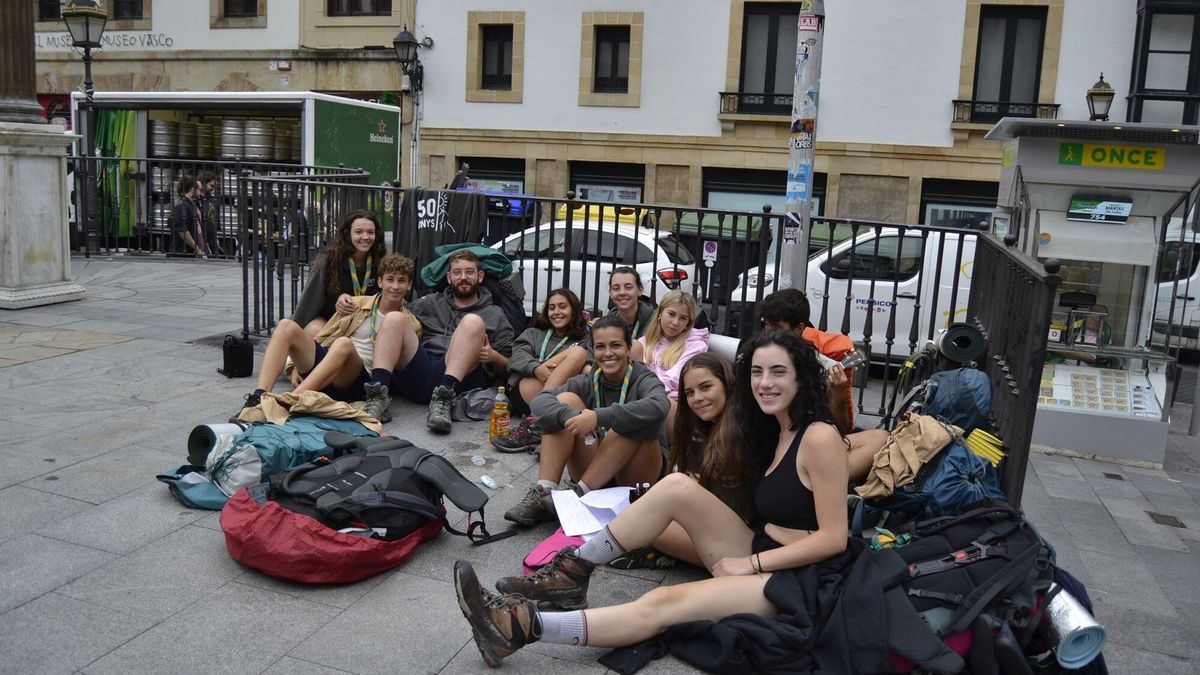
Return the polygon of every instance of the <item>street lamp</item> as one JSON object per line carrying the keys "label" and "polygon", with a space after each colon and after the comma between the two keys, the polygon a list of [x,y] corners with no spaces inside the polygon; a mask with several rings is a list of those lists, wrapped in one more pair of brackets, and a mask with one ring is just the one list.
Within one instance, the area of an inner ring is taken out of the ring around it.
{"label": "street lamp", "polygon": [[1115,93],[1114,89],[1104,80],[1102,72],[1099,79],[1088,91],[1086,97],[1091,121],[1109,121],[1109,112]]}
{"label": "street lamp", "polygon": [[413,103],[412,108],[410,155],[410,181],[416,182],[419,168],[418,155],[418,137],[420,96],[423,89],[423,67],[417,53],[419,47],[429,48],[433,46],[433,38],[427,37],[420,41],[409,31],[406,24],[393,40],[393,45],[406,80],[407,87],[402,85],[402,91],[408,91]]}
{"label": "street lamp", "polygon": [[85,255],[89,257],[98,250],[95,205],[97,188],[96,171],[93,157],[94,131],[93,85],[91,67],[92,61],[91,50],[101,48],[101,40],[108,18],[107,13],[97,0],[70,0],[60,13],[72,39],[73,46],[83,50],[84,83],[87,113],[85,123],[85,133],[83,153],[84,161],[83,174],[84,184],[85,238],[86,244]]}

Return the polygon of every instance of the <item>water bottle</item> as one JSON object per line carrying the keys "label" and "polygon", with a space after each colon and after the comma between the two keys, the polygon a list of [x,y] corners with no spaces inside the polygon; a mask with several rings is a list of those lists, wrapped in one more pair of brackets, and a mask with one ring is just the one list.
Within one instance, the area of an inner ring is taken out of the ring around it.
{"label": "water bottle", "polygon": [[494,400],[493,409],[489,421],[489,442],[494,442],[497,438],[507,436],[509,432],[510,413],[509,410],[509,402],[505,392],[505,387],[501,386]]}

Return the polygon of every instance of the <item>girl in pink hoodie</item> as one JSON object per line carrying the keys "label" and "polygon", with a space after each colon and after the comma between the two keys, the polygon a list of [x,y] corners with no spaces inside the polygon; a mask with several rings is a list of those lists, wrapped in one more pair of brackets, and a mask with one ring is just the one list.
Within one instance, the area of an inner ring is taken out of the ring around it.
{"label": "girl in pink hoodie", "polygon": [[633,356],[643,361],[662,381],[671,402],[671,407],[667,421],[667,428],[672,428],[679,395],[680,375],[684,365],[692,356],[708,351],[709,329],[695,329],[694,324],[700,308],[692,295],[680,290],[674,290],[663,296],[648,325],[643,336],[637,339]]}

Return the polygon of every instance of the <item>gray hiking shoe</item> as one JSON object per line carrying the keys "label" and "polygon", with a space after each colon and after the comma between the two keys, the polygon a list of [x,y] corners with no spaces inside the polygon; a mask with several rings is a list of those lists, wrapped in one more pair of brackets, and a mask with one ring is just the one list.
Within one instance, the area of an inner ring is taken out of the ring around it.
{"label": "gray hiking shoe", "polygon": [[505,577],[496,582],[496,587],[501,593],[521,595],[535,602],[544,603],[564,611],[587,608],[587,590],[591,574],[595,568],[595,564],[579,557],[577,547],[571,546],[560,551],[550,563],[523,577]]}
{"label": "gray hiking shoe", "polygon": [[363,412],[375,418],[382,424],[389,422],[393,419],[389,411],[390,397],[387,386],[380,382],[368,382],[363,385],[365,393]]}
{"label": "gray hiking shoe", "polygon": [[542,438],[542,430],[533,420],[532,416],[526,416],[508,435],[495,439],[492,443],[493,448],[502,453],[512,453],[531,452],[539,446]]}
{"label": "gray hiking shoe", "polygon": [[451,414],[454,396],[453,390],[440,384],[433,390],[429,406],[427,418],[427,427],[432,431],[445,434],[450,432],[452,423]]}
{"label": "gray hiking shoe", "polygon": [[253,408],[261,404],[261,395],[256,393],[245,394],[244,401],[244,405],[236,414],[229,418],[228,423],[236,423],[240,422],[240,416],[246,409]]}
{"label": "gray hiking shoe", "polygon": [[527,527],[544,522],[552,522],[557,518],[550,491],[541,485],[535,484],[529,488],[521,502],[504,513],[505,519]]}
{"label": "gray hiking shoe", "polygon": [[525,645],[536,641],[541,637],[542,629],[536,606],[533,602],[523,597],[512,595],[502,596],[491,593],[481,586],[472,567],[467,561],[458,560],[454,567],[454,580],[456,593],[461,611],[472,627],[473,637],[482,656],[489,667],[496,667],[501,660]]}

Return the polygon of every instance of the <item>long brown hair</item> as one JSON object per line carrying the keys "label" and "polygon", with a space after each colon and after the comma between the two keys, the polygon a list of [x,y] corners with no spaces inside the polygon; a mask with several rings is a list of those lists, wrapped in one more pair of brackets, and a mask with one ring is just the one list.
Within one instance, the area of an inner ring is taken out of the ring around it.
{"label": "long brown hair", "polygon": [[561,296],[567,301],[571,312],[571,320],[566,329],[566,335],[577,340],[587,336],[588,325],[583,316],[583,311],[581,302],[577,295],[569,289],[559,288],[550,292],[546,297],[541,311],[535,316],[534,327],[554,332],[548,316],[548,306],[551,299],[556,295]]}
{"label": "long brown hair", "polygon": [[751,510],[749,494],[737,442],[738,426],[731,415],[727,414],[735,383],[732,363],[716,353],[706,352],[694,356],[685,363],[680,375],[681,389],[687,375],[692,370],[706,370],[714,376],[725,389],[726,408],[714,422],[706,422],[697,417],[682,395],[676,413],[670,446],[669,465],[686,474],[695,476],[700,484],[718,497],[743,518],[749,518]]}
{"label": "long brown hair", "polygon": [[353,210],[345,215],[336,228],[335,235],[330,243],[325,247],[324,252],[328,280],[327,289],[329,293],[336,294],[340,289],[341,270],[345,267],[347,261],[353,254],[354,247],[350,240],[351,225],[358,219],[367,219],[375,225],[375,240],[368,254],[378,265],[385,253],[384,232],[376,216],[364,210]]}

